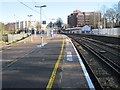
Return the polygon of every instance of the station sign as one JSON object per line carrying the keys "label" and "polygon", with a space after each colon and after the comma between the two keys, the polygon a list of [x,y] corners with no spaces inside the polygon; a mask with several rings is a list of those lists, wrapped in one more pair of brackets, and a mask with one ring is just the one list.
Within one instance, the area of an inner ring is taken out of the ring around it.
{"label": "station sign", "polygon": [[42,24],[46,24],[46,21],[42,21]]}

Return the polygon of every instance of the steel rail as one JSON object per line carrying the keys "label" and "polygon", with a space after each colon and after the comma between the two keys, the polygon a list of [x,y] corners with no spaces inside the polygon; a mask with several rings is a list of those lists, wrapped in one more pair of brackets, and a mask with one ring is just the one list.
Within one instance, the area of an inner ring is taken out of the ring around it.
{"label": "steel rail", "polygon": [[112,62],[106,57],[100,53],[96,51],[91,47],[85,44],[81,43],[79,42],[81,41],[74,39],[76,38],[70,37],[73,39],[78,43],[80,44],[91,52],[100,59],[101,59],[102,63],[103,61],[105,65],[106,63],[106,66],[109,66],[107,67],[113,71],[112,73],[116,75],[118,78],[120,75],[120,69],[117,65]]}

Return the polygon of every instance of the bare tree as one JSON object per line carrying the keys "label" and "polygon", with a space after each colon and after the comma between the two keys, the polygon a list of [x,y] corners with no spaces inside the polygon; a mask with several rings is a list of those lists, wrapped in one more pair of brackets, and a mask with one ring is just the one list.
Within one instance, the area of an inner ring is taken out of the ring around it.
{"label": "bare tree", "polygon": [[112,27],[114,27],[116,16],[117,15],[116,11],[112,8],[111,8],[107,10],[105,14],[106,18],[107,16],[108,21],[112,23],[111,26]]}
{"label": "bare tree", "polygon": [[62,19],[60,18],[58,18],[56,22],[56,25],[59,27],[57,28],[61,28],[63,23]]}
{"label": "bare tree", "polygon": [[118,6],[119,5],[115,4],[114,3],[113,8],[116,13],[115,22],[116,22],[116,26],[119,26],[119,11]]}
{"label": "bare tree", "polygon": [[37,22],[36,25],[37,31],[40,31],[40,22]]}
{"label": "bare tree", "polygon": [[105,29],[106,27],[106,14],[105,16],[106,10],[106,6],[104,4],[101,8],[101,12],[103,19],[103,23]]}

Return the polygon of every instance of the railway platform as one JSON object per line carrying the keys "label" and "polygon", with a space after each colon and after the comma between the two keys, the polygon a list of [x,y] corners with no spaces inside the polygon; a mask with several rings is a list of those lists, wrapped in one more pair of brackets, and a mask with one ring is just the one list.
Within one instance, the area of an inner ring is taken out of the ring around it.
{"label": "railway platform", "polygon": [[[8,50],[6,47],[3,51],[3,56],[2,61],[4,65],[3,64],[2,77],[2,86],[3,90],[4,90],[4,88],[50,88],[91,88],[93,89],[94,87],[90,78],[80,57],[75,47],[71,41],[68,37],[64,35],[56,34],[53,38],[49,38],[46,36],[43,37],[45,41],[43,46],[40,45],[39,36],[38,36],[32,40],[31,41],[21,42],[23,44],[19,44],[8,47]],[[19,56],[18,54],[19,51]]]}
{"label": "railway platform", "polygon": [[66,36],[64,36],[65,44],[63,58],[61,67],[62,71],[60,77],[61,75],[60,82],[60,87],[63,88],[84,88],[82,89],[88,88],[92,88],[93,90],[94,86],[90,78],[84,65],[81,59],[81,58],[78,53],[74,45],[70,39],[71,38],[69,38]]}

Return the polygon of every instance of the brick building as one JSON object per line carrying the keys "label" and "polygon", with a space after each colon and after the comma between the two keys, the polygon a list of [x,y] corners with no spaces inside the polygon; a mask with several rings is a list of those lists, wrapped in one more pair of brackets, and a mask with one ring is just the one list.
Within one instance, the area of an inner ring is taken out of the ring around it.
{"label": "brick building", "polygon": [[94,27],[96,26],[97,27],[96,25],[98,21],[97,22],[98,14],[99,13],[91,12],[83,12],[76,10],[78,11],[75,11],[71,14],[68,16],[68,23],[70,28],[75,27],[81,27],[86,25]]}
{"label": "brick building", "polygon": [[68,16],[68,23],[69,27],[72,27],[70,28],[75,27],[76,27],[77,23],[77,16],[76,18],[77,14],[78,13],[72,13],[72,14]]}
{"label": "brick building", "polygon": [[68,24],[70,28],[75,27],[76,27],[77,23],[77,16],[79,12],[80,14],[80,11],[78,10],[74,11],[72,11],[74,12],[69,15],[67,21],[68,19]]}

